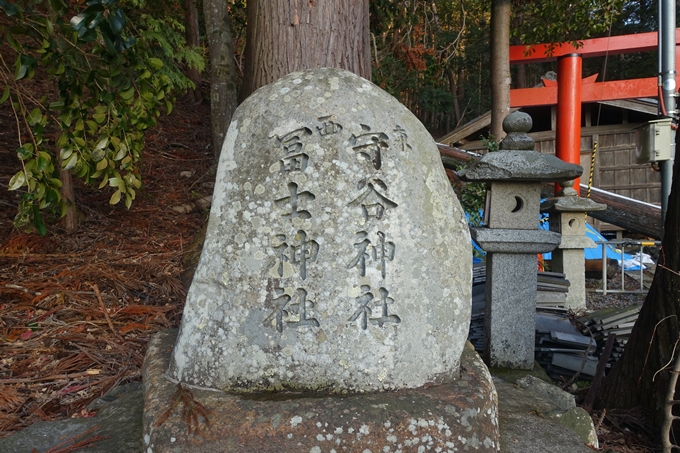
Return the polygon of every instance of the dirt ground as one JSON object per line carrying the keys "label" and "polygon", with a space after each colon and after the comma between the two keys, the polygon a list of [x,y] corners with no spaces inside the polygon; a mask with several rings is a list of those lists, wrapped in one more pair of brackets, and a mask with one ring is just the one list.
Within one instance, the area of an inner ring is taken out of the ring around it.
{"label": "dirt ground", "polygon": [[207,211],[200,209],[187,214],[178,214],[171,208],[211,194],[212,173],[213,151],[211,145],[209,106],[180,103],[170,117],[160,117],[158,126],[148,133],[142,167],[144,185],[129,211],[123,205],[111,206],[107,203],[112,192],[75,185],[80,226],[77,232],[69,234],[52,221],[46,237],[15,230],[12,223],[20,193],[6,191],[9,179],[20,168],[16,156],[16,133],[8,126],[12,124],[11,111],[0,109],[0,123],[6,126],[0,134],[0,436],[4,436],[38,421],[91,416],[84,408],[88,403],[114,386],[141,379],[140,370],[148,339],[155,331],[179,325],[186,291],[179,280],[184,250],[207,218]]}
{"label": "dirt ground", "polygon": [[[0,107],[0,149],[0,438],[39,421],[95,415],[85,409],[89,402],[116,386],[141,379],[140,372],[147,341],[154,332],[179,325],[186,292],[180,280],[183,253],[207,219],[207,210],[199,208],[188,213],[178,213],[172,207],[189,204],[211,194],[213,153],[210,143],[210,118],[207,103],[197,105],[181,100],[169,117],[160,117],[158,126],[148,133],[142,168],[144,186],[130,209],[107,204],[112,192],[106,189],[101,191],[76,183],[79,230],[69,234],[53,218],[46,237],[24,233],[15,229],[12,222],[20,193],[6,191],[10,177],[20,168],[16,154],[16,133],[8,126],[14,123],[6,104]],[[644,417],[635,412],[609,413],[595,412],[593,416],[599,432],[602,451],[629,453],[655,451],[645,437]]]}

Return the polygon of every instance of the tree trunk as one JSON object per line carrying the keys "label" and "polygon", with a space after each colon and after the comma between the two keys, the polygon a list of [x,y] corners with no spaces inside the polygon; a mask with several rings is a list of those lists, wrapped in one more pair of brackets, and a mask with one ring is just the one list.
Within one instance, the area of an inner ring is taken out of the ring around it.
{"label": "tree trunk", "polygon": [[[668,204],[668,209],[665,221],[665,231],[655,276],[621,359],[617,363],[607,377],[600,397],[599,406],[609,408],[626,408],[641,406],[646,410],[654,426],[660,426],[663,416],[663,408],[667,393],[673,354],[680,352],[675,349],[680,333],[680,230],[677,226],[680,221],[680,158],[675,163],[673,182]],[[675,437],[680,436],[680,430],[676,426]]]}
{"label": "tree trunk", "polygon": [[[526,69],[526,64],[517,64],[516,67],[516,77],[514,87],[517,88],[527,88]],[[523,14],[520,13],[516,15],[515,14],[513,26],[516,29],[520,29],[523,24]],[[518,36],[512,39],[512,45],[519,45],[523,44]]]}
{"label": "tree trunk", "polygon": [[510,108],[510,85],[511,81],[509,63],[510,24],[511,10],[511,0],[492,0],[491,23],[491,86],[492,100],[490,132],[495,140],[501,140],[505,135],[502,128],[502,123]]}
{"label": "tree trunk", "polygon": [[369,25],[369,0],[320,1],[316,0],[253,0],[247,2],[247,31],[244,79],[239,99],[244,99],[258,88],[294,71],[319,67],[335,67],[345,69],[370,80],[371,74],[371,65]]}
{"label": "tree trunk", "polygon": [[[200,46],[198,20],[198,13],[196,5],[196,0],[185,0],[185,20],[186,40],[187,46],[195,47]],[[194,83],[195,87],[191,92],[194,102],[198,103],[202,100],[201,85],[201,78],[199,72],[195,69],[187,66],[186,73],[187,77]]]}
{"label": "tree trunk", "polygon": [[237,106],[237,80],[233,52],[230,22],[228,11],[228,2],[221,0],[203,0],[206,31],[209,47],[211,87],[211,109],[212,135],[216,162],[219,158],[224,139],[234,111]]}
{"label": "tree trunk", "polygon": [[72,175],[70,170],[62,170],[61,159],[58,159],[59,169],[60,167],[60,173],[59,177],[62,184],[60,191],[63,199],[66,205],[65,213],[61,220],[61,225],[67,232],[71,233],[76,231],[78,226],[77,213],[76,209]]}

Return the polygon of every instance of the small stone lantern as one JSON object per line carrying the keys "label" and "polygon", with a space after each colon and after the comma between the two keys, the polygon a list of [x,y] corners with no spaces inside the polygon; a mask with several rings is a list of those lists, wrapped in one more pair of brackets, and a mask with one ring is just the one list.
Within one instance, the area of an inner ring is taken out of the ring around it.
{"label": "small stone lantern", "polygon": [[552,270],[565,274],[570,283],[570,288],[566,298],[566,307],[575,310],[586,308],[585,279],[585,265],[583,249],[596,247],[596,243],[586,236],[586,212],[606,210],[606,205],[595,202],[588,198],[581,198],[573,187],[573,181],[560,182],[563,188],[558,197],[545,200],[541,205],[541,211],[549,213],[550,231],[562,234],[561,244],[552,253]]}
{"label": "small stone lantern", "polygon": [[560,233],[538,229],[541,183],[570,180],[579,177],[583,171],[582,167],[564,162],[554,156],[534,151],[534,140],[526,134],[531,130],[532,120],[528,114],[517,111],[508,115],[503,122],[503,128],[507,134],[498,152],[489,152],[471,167],[458,173],[462,181],[487,182],[487,194],[484,227],[471,228],[471,236],[487,253],[487,279],[485,305],[485,359],[489,366],[517,369],[533,369],[535,341],[535,308],[537,292],[537,254],[554,250],[560,244]]}

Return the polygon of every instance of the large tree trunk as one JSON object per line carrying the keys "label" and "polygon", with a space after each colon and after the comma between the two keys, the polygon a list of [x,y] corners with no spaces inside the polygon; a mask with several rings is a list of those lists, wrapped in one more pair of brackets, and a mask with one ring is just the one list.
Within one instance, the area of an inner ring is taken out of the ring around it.
{"label": "large tree trunk", "polygon": [[230,21],[228,11],[228,3],[223,0],[203,0],[206,31],[209,47],[211,87],[211,111],[212,135],[216,161],[218,160],[222,145],[234,111],[237,106],[237,80],[233,53]]}
{"label": "large tree trunk", "polygon": [[511,0],[493,0],[491,15],[491,86],[492,100],[490,132],[495,140],[501,140],[505,135],[502,126],[502,121],[509,112],[510,108],[510,87],[511,81],[509,65],[509,54],[511,7]]}
{"label": "large tree trunk", "polygon": [[244,76],[240,99],[244,99],[258,88],[294,71],[319,67],[335,67],[345,69],[370,80],[371,66],[369,23],[369,0],[320,1],[316,0],[253,0],[247,2],[247,39]]}
{"label": "large tree trunk", "polygon": [[[665,233],[654,279],[622,357],[617,363],[607,377],[600,397],[599,406],[610,408],[627,408],[640,406],[646,409],[652,423],[660,427],[674,353],[680,353],[675,347],[680,335],[680,256],[680,230],[678,226],[680,219],[680,161],[675,160],[674,176],[665,223]],[[680,429],[676,428],[676,438],[680,437]],[[679,399],[677,393],[675,399]]]}

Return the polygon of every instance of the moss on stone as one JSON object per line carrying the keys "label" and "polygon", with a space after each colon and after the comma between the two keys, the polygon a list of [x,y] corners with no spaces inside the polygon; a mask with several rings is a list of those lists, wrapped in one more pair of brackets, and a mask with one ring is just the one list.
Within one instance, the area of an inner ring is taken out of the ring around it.
{"label": "moss on stone", "polygon": [[553,383],[547,374],[537,362],[534,362],[534,370],[519,370],[504,368],[488,368],[492,376],[513,384],[518,380],[528,375],[531,375],[544,381],[551,384]]}

